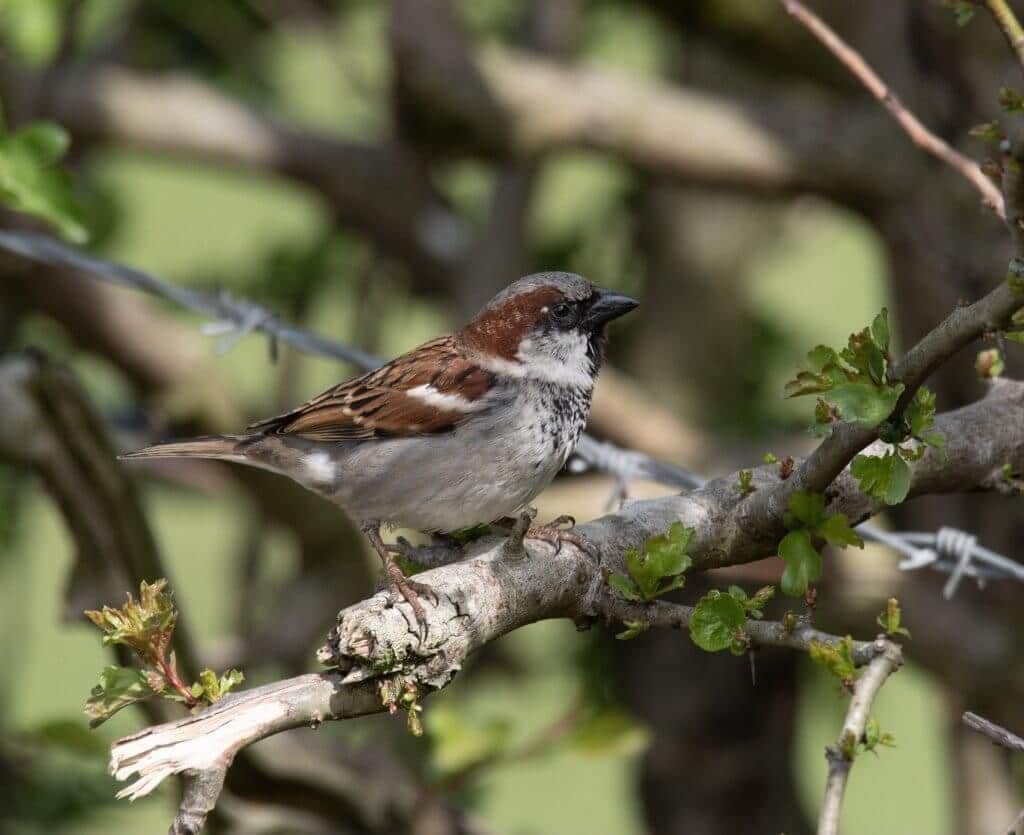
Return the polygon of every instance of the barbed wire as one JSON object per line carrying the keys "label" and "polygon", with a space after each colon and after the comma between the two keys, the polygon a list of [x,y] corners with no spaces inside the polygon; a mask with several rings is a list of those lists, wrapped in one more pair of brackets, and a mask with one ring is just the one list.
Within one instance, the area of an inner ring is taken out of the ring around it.
{"label": "barbed wire", "polygon": [[[216,349],[223,354],[252,332],[261,332],[268,337],[271,360],[277,361],[279,341],[303,352],[344,361],[365,372],[381,366],[384,360],[350,346],[284,323],[266,307],[223,291],[209,292],[180,287],[142,271],[94,256],[41,233],[17,230],[0,230],[0,248],[29,260],[85,274],[108,283],[134,288],[172,301],[214,320],[201,325],[202,334],[222,337]],[[981,586],[989,579],[1011,579],[1024,583],[1024,565],[980,545],[971,533],[946,526],[935,532],[889,532],[867,522],[856,527],[863,538],[886,545],[904,556],[898,567],[905,571],[927,568],[951,575],[942,592],[949,600],[965,577],[973,579]],[[683,490],[697,489],[707,482],[703,477],[677,465],[583,434],[566,468],[573,473],[600,471],[614,476],[616,481],[609,499],[609,506],[622,504],[632,481],[642,479]]]}

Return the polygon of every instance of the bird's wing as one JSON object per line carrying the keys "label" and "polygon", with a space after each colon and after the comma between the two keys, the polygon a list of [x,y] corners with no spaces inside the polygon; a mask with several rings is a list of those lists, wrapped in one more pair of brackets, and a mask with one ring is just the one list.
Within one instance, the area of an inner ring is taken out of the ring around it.
{"label": "bird's wing", "polygon": [[320,441],[354,441],[449,432],[470,414],[484,407],[484,398],[494,384],[493,375],[476,364],[460,349],[454,337],[446,336],[429,342],[376,370],[333,387],[291,412],[253,424],[248,429],[271,434],[289,434]]}

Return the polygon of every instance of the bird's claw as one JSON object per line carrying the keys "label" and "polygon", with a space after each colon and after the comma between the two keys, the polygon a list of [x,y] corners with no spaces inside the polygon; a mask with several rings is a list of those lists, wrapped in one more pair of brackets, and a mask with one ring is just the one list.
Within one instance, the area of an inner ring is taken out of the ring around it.
{"label": "bird's claw", "polygon": [[559,553],[564,543],[569,542],[591,557],[596,559],[597,555],[595,548],[580,534],[576,533],[573,529],[576,523],[574,517],[567,515],[561,515],[551,521],[543,524],[531,525],[527,531],[526,537],[543,541],[548,543],[555,547],[555,554]]}

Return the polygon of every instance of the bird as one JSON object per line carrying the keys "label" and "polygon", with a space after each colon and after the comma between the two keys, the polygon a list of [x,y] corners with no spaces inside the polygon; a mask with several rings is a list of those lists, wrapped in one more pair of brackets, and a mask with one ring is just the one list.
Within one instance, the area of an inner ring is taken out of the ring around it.
{"label": "bird", "polygon": [[[382,561],[393,603],[403,597],[422,625],[426,618],[419,596],[434,596],[430,587],[405,576],[381,534],[382,527],[405,527],[428,533],[445,533],[518,517],[566,464],[587,422],[594,387],[606,346],[606,324],[638,307],[637,300],[570,272],[542,272],[518,279],[495,296],[462,329],[427,342],[372,371],[336,385],[291,411],[249,425],[243,434],[206,436],[157,444],[120,456],[126,459],[202,458],[223,460],[263,468],[288,477],[340,507],[355,520]],[[569,517],[561,517],[548,525],[529,528],[550,541],[552,528]]]}

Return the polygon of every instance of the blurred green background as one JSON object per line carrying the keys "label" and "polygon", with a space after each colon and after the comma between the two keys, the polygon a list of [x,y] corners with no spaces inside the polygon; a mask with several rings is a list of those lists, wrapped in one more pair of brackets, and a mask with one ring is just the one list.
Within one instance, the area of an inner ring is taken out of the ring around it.
{"label": "blurred green background", "polygon": [[[529,162],[504,160],[463,145],[464,135],[407,119],[397,88],[392,15],[405,6],[367,0],[226,0],[221,3],[95,0],[74,4],[74,43],[65,43],[69,5],[59,0],[0,0],[0,37],[7,66],[43,78],[36,112],[22,101],[26,83],[5,81],[7,116],[47,115],[44,92],[58,75],[108,62],[144,75],[185,74],[294,128],[361,143],[405,142],[415,147],[434,196],[476,235],[486,231],[497,191],[509,176],[528,177],[529,197],[520,207],[522,267],[572,269],[651,301],[613,333],[610,362],[644,393],[635,433],[596,417],[595,433],[620,441],[641,438],[645,412],[666,413],[700,437],[700,452],[677,461],[712,475],[775,453],[806,451],[809,404],[781,399],[781,386],[814,343],[839,344],[888,305],[904,342],[918,335],[931,310],[907,264],[945,287],[941,300],[972,292],[970,270],[935,269],[952,211],[963,211],[963,187],[936,177],[934,192],[955,195],[942,210],[907,187],[866,199],[841,186],[765,190],[677,180],[586,147],[556,148]],[[579,635],[569,623],[541,623],[510,635],[426,705],[426,738],[409,740],[399,719],[376,718],[321,728],[315,736],[340,762],[351,751],[384,748],[406,763],[413,780],[506,833],[682,832],[654,785],[697,791],[709,763],[686,747],[695,727],[758,760],[764,740],[695,711],[667,726],[644,704],[682,702],[686,688],[717,687],[708,665],[744,668],[722,699],[755,711],[772,698],[773,678],[750,685],[744,658],[704,657],[680,635],[668,649],[648,635],[620,646],[601,627]],[[339,219],[328,195],[309,184],[249,167],[146,149],[71,125],[73,167],[97,253],[189,287],[226,288],[312,330],[390,356],[457,324],[478,288],[438,287],[357,224]],[[33,477],[0,463],[0,726],[5,756],[24,780],[3,832],[157,832],[167,825],[176,797],[173,785],[128,808],[105,773],[106,743],[146,723],[131,709],[87,733],[81,705],[109,656],[85,618],[64,618],[64,598],[75,547],[55,506]],[[687,85],[742,108],[745,80],[757,76],[759,89],[816,103],[824,96],[855,124],[861,95],[807,42],[796,40],[776,4],[723,0],[700,3],[566,2],[565,29],[551,59],[643,81]],[[252,486],[215,467],[209,474],[143,475],[144,504],[178,600],[204,658],[237,659],[246,616],[265,626],[310,567],[303,535],[263,511]],[[842,818],[845,835],[961,833],[955,742],[949,727],[964,667],[946,671],[926,648],[919,663],[910,644],[911,663],[886,687],[874,711],[898,746],[857,762]],[[73,326],[21,297],[1,326],[6,350],[36,345],[72,369],[127,447],[153,431],[186,431],[202,424],[204,387],[144,394],[118,363],[83,344]],[[145,306],[199,348],[194,365],[238,424],[302,401],[352,370],[287,350],[275,366],[263,338],[252,335],[223,355],[199,335],[200,318],[149,299]],[[852,38],[908,85],[900,91],[938,118],[951,139],[963,137],[976,101],[955,112],[939,79],[871,39],[872,27],[900,21],[895,43],[931,36],[956,45],[995,78],[1003,69],[987,38],[956,30],[945,9],[873,2],[837,14]],[[801,657],[786,662],[792,737],[780,752],[793,776],[762,774],[750,798],[782,781],[792,793],[797,833],[816,817],[825,779],[824,748],[836,735],[846,703],[827,676]],[[891,554],[872,548],[831,568],[822,591],[822,616],[864,638],[874,633],[873,617],[899,582]],[[546,3],[468,0],[452,7],[467,42],[542,51],[529,34]],[[611,480],[561,478],[540,504],[550,516],[571,509],[580,519],[600,514]],[[330,576],[340,604],[369,592],[377,568],[351,536],[334,551],[358,569]],[[267,654],[245,667],[252,684],[315,667],[315,639],[282,658]],[[606,723],[562,740],[551,730],[582,695]],[[947,517],[982,525],[974,505],[891,520],[895,525]],[[942,393],[944,409],[967,397],[972,384],[960,366]],[[239,614],[241,582],[252,582],[254,612]],[[751,584],[774,579],[770,565],[737,578]],[[445,782],[445,773],[481,759],[465,780]],[[744,832],[778,831],[753,811]],[[894,131],[885,141],[901,156],[915,153]],[[741,821],[748,783],[737,780],[734,801]],[[738,831],[725,820],[692,831]],[[337,831],[368,831],[359,825],[336,820]],[[911,630],[926,619],[909,608]]]}

